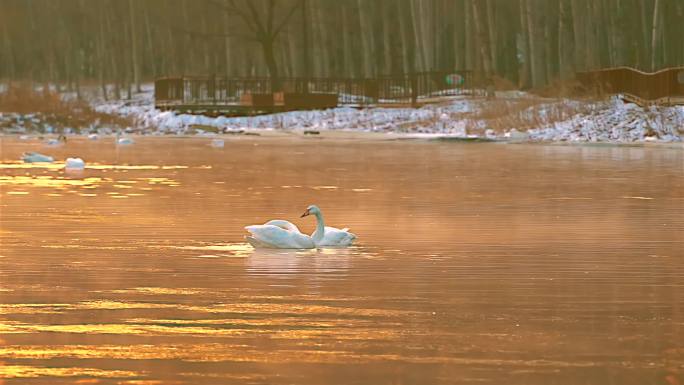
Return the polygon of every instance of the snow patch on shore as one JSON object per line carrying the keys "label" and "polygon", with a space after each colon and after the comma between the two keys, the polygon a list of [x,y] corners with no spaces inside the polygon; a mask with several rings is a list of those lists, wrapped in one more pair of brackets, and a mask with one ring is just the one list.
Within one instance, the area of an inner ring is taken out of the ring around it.
{"label": "snow patch on shore", "polygon": [[590,112],[583,114],[579,114],[567,120],[558,122],[528,131],[530,140],[541,141],[601,142],[634,142],[651,141],[674,142],[682,141],[682,136],[684,132],[684,106],[662,107],[641,107],[632,103],[625,103],[620,98],[616,97],[607,102],[601,102],[593,104]]}

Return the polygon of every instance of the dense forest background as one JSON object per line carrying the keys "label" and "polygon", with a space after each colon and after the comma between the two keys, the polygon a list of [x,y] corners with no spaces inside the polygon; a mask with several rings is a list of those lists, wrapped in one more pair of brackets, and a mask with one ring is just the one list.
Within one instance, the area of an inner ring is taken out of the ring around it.
{"label": "dense forest background", "polygon": [[684,64],[684,1],[680,0],[48,0],[0,0],[0,79],[58,83],[77,88],[84,83],[115,84],[127,89],[161,76],[186,75],[301,77],[370,77],[436,70],[468,69],[488,78],[495,76],[521,88],[541,87],[557,80],[571,78],[576,71],[626,65],[649,71]]}

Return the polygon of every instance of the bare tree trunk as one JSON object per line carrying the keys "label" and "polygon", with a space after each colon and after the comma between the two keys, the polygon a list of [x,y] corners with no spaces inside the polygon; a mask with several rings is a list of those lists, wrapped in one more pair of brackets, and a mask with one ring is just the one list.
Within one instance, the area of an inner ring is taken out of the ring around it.
{"label": "bare tree trunk", "polygon": [[549,14],[552,12],[546,12],[548,7],[552,6],[554,4],[549,2],[544,2],[541,10],[541,13],[548,19],[544,26],[544,34],[543,55],[541,55],[541,59],[545,66],[541,67],[544,69],[542,77],[541,84],[547,84],[552,78],[554,71],[554,63],[553,46],[552,32],[551,28],[552,24],[549,20],[552,16]]}
{"label": "bare tree trunk", "polygon": [[[148,7],[143,7],[143,11],[147,44],[147,49],[149,61],[149,68],[151,71],[152,78],[156,78],[159,72],[158,66],[156,60],[156,46],[155,46],[149,18],[149,11]],[[145,62],[144,58],[142,61]]]}
{"label": "bare tree trunk", "polygon": [[429,71],[435,69],[433,49],[435,37],[432,32],[433,30],[432,26],[435,22],[429,19],[430,12],[429,10],[429,6],[435,7],[435,1],[428,2],[426,1],[421,1],[417,3],[418,9],[418,13],[420,20],[420,36],[422,41],[421,45],[423,52],[425,64],[424,67],[424,71]]}
{"label": "bare tree trunk", "polygon": [[468,70],[474,70],[475,64],[474,57],[473,53],[475,45],[473,41],[474,40],[472,30],[472,5],[470,1],[464,0],[464,16],[465,20],[464,24],[465,34],[465,60],[466,66]]}
{"label": "bare tree trunk", "polygon": [[104,31],[105,19],[104,13],[105,11],[103,6],[99,14],[99,40],[97,44],[98,59],[99,67],[99,78],[100,82],[101,90],[104,100],[108,100],[108,96],[107,87],[105,80],[105,57],[104,53],[105,45],[105,35]]}
{"label": "bare tree trunk", "polygon": [[493,6],[493,0],[487,0],[486,4],[487,8],[486,9],[488,18],[487,21],[488,25],[489,39],[488,39],[490,51],[491,63],[492,67],[491,69],[493,73],[498,73],[498,63],[497,57],[498,53],[497,46],[497,42],[495,14],[495,10]]}
{"label": "bare tree trunk", "polygon": [[[307,0],[302,0],[301,8],[302,16],[302,48],[303,56],[302,54],[303,62],[303,75],[306,77],[311,76],[310,56],[309,45],[310,47],[309,38],[309,32],[310,22],[307,11],[308,9]],[[343,37],[344,39],[348,39],[346,32]],[[346,25],[346,17],[345,20],[344,25]],[[343,15],[346,16],[346,13]]]}
{"label": "bare tree trunk", "polygon": [[657,36],[659,20],[659,6],[660,0],[655,0],[653,11],[653,23],[651,37],[651,71],[655,71],[656,67],[656,62],[657,40]]}
{"label": "bare tree trunk", "polygon": [[564,59],[564,51],[565,47],[563,39],[565,35],[565,16],[566,18],[564,3],[566,2],[563,0],[559,0],[558,32],[557,41],[558,68],[559,74],[559,78],[563,79],[567,78],[566,63]]}
{"label": "bare tree trunk", "polygon": [[223,15],[224,31],[225,35],[224,40],[224,55],[225,65],[224,72],[226,77],[230,77],[233,73],[233,69],[231,57],[233,50],[231,46],[231,38],[229,35],[229,31],[228,27],[230,24],[229,16],[228,13],[224,12]]}
{"label": "bare tree trunk", "polygon": [[571,0],[571,10],[573,22],[574,50],[574,66],[576,70],[586,70],[586,59],[583,52],[585,42],[584,35],[584,30],[581,24],[582,16],[583,14],[578,3],[581,0]]}
{"label": "bare tree trunk", "polygon": [[362,46],[362,57],[364,65],[364,77],[371,77],[375,75],[373,61],[374,54],[372,34],[372,21],[368,19],[368,10],[366,6],[370,3],[365,0],[357,0],[357,3],[359,16],[360,34]]}
{"label": "bare tree trunk", "polygon": [[650,57],[649,53],[651,52],[650,45],[650,38],[647,14],[648,14],[645,3],[645,1],[639,1],[641,19],[642,39],[641,45],[642,47],[642,55],[640,56],[641,66],[642,69],[646,69],[648,65],[650,69]]}
{"label": "bare tree trunk", "polygon": [[280,81],[277,64],[275,57],[274,51],[273,40],[261,40],[262,49],[265,63],[268,69],[269,75],[271,80],[272,92],[279,91],[281,88]]}
{"label": "bare tree trunk", "polygon": [[[116,59],[116,55],[110,53],[109,57],[110,57],[111,73],[113,78],[114,84],[115,97],[118,101],[122,98],[121,89],[121,76],[119,67]],[[111,13],[105,13],[105,19],[107,27],[107,36],[112,36],[112,30]]]}
{"label": "bare tree trunk", "polygon": [[[131,41],[132,37],[131,26],[126,27],[124,25],[124,36],[123,41],[124,43],[122,48],[124,51],[124,53],[128,53],[128,58],[126,55],[122,55],[122,63],[121,67],[123,71],[123,76],[122,77],[125,82],[126,96],[127,99],[132,99],[132,93],[131,84],[133,68],[128,64],[132,63],[131,58],[131,52],[125,49],[126,43]],[[123,12],[122,18],[126,17],[125,16],[125,9]]]}
{"label": "bare tree trunk", "polygon": [[537,37],[535,14],[533,10],[532,0],[525,0],[526,6],[526,18],[528,30],[529,44],[529,56],[532,87],[538,87],[542,81],[540,74],[540,68],[538,57]]}
{"label": "bare tree trunk", "polygon": [[128,3],[129,12],[130,34],[131,54],[133,70],[133,79],[136,86],[136,91],[141,92],[140,80],[139,57],[138,59],[137,41],[138,39],[136,29],[136,22],[134,17],[133,0],[129,0]]}
{"label": "bare tree trunk", "polygon": [[317,21],[316,26],[316,30],[319,40],[321,54],[318,59],[321,61],[321,76],[329,76],[331,68],[330,62],[332,49],[331,49],[326,27],[325,16],[323,13],[323,7],[316,5],[314,9],[315,11]]}
{"label": "bare tree trunk", "polygon": [[348,6],[344,5],[342,10],[343,24],[345,28],[342,35],[343,42],[344,58],[344,62],[345,72],[346,76],[352,76],[356,73],[355,68],[353,61],[353,51],[352,42],[350,36],[350,31],[347,29],[349,25],[349,15],[348,17],[349,10]]}
{"label": "bare tree trunk", "polygon": [[418,0],[410,0],[411,12],[411,16],[413,28],[415,53],[418,57],[417,71],[425,71],[427,67],[425,53],[425,48],[421,41],[422,33],[422,23],[420,19],[419,7]]}
{"label": "bare tree trunk", "polygon": [[484,69],[485,76],[488,78],[492,75],[492,67],[490,53],[490,48],[488,42],[487,33],[483,24],[484,18],[482,17],[481,4],[479,0],[472,0],[471,2],[473,13],[473,19],[479,40],[479,49]]}
{"label": "bare tree trunk", "polygon": [[[454,61],[456,69],[463,69],[466,67],[465,58],[464,51],[465,53],[465,42],[464,23],[454,23],[453,30],[453,38],[454,42],[453,47],[453,51],[455,56]],[[463,9],[462,7],[456,6],[452,12]]]}
{"label": "bare tree trunk", "polygon": [[390,21],[387,16],[390,12],[389,3],[385,0],[380,5],[382,8],[382,13],[384,13],[386,17],[382,19],[383,36],[384,44],[382,44],[383,48],[383,62],[384,74],[388,75],[392,73],[392,54],[391,49],[392,45],[391,42]]}
{"label": "bare tree trunk", "polygon": [[[204,44],[197,44],[197,47],[200,48],[204,45],[204,52],[202,52],[202,56],[204,60],[204,74],[210,74],[215,75],[215,72],[212,72],[211,59],[211,39],[202,39]],[[201,12],[200,16],[201,24],[201,32],[206,35],[208,32],[207,28],[209,24],[207,21],[207,16],[206,12]]]}
{"label": "bare tree trunk", "polygon": [[596,24],[596,7],[594,1],[588,2],[586,12],[584,16],[585,22],[584,21],[585,29],[585,42],[584,46],[585,50],[583,54],[587,62],[587,69],[595,69],[600,65],[597,62],[597,38],[595,22]]}
{"label": "bare tree trunk", "polygon": [[304,58],[297,54],[297,49],[296,32],[293,27],[288,29],[287,34],[288,34],[287,43],[288,41],[287,50],[287,55],[289,62],[290,71],[289,76],[295,77],[297,76],[301,76],[302,72]]}
{"label": "bare tree trunk", "polygon": [[402,60],[402,69],[404,74],[406,74],[414,72],[414,68],[413,64],[414,56],[412,55],[411,44],[413,36],[408,25],[407,15],[405,13],[405,7],[403,7],[401,2],[397,2],[397,16],[399,20],[399,24],[401,36]]}
{"label": "bare tree trunk", "polygon": [[[608,53],[609,67],[614,67],[616,64],[616,40],[617,38],[616,33],[620,33],[615,29],[614,13],[619,12],[619,8],[614,11],[616,12],[609,11],[607,17],[608,26],[607,31],[608,40],[607,38],[608,48]],[[608,0],[603,0],[602,2],[605,7],[609,6],[606,4]],[[619,7],[619,2],[616,6]]]}
{"label": "bare tree trunk", "polygon": [[3,31],[3,42],[5,47],[4,52],[7,52],[6,56],[5,63],[7,70],[6,77],[8,74],[9,79],[14,79],[16,75],[15,71],[14,56],[12,45],[10,41],[6,23],[2,23]]}

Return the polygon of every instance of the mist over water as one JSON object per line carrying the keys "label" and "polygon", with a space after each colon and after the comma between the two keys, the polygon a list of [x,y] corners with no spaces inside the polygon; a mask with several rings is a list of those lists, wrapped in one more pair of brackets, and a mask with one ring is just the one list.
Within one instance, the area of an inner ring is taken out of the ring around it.
{"label": "mist over water", "polygon": [[[49,151],[56,160],[78,155],[87,162],[83,172],[67,173],[59,167],[16,163],[23,151],[35,151],[36,143],[1,138],[0,151],[0,383],[9,384],[455,384],[678,384],[684,369],[684,153],[679,149],[640,147],[477,144],[411,141],[239,138],[227,139],[223,148],[211,148],[209,138],[139,138],[131,147],[115,147],[111,138],[93,142],[76,139]],[[350,227],[359,240],[351,249],[255,250],[244,241],[244,226],[274,219],[291,220],[307,233],[314,231],[314,219],[298,217],[310,203],[320,206],[329,226]]]}

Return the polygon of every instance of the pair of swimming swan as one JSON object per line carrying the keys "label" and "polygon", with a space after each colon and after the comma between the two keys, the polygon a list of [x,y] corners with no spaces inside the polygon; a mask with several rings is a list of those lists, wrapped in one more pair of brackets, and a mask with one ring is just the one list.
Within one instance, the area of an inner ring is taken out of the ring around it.
{"label": "pair of swimming swan", "polygon": [[252,234],[245,239],[255,248],[305,249],[324,247],[343,247],[351,245],[356,237],[353,233],[350,233],[348,228],[339,229],[325,226],[322,214],[319,208],[311,204],[301,216],[315,215],[317,221],[317,225],[315,230],[311,236],[301,233],[297,226],[288,221],[282,220],[272,220],[262,225],[256,225],[246,226],[245,229]]}

